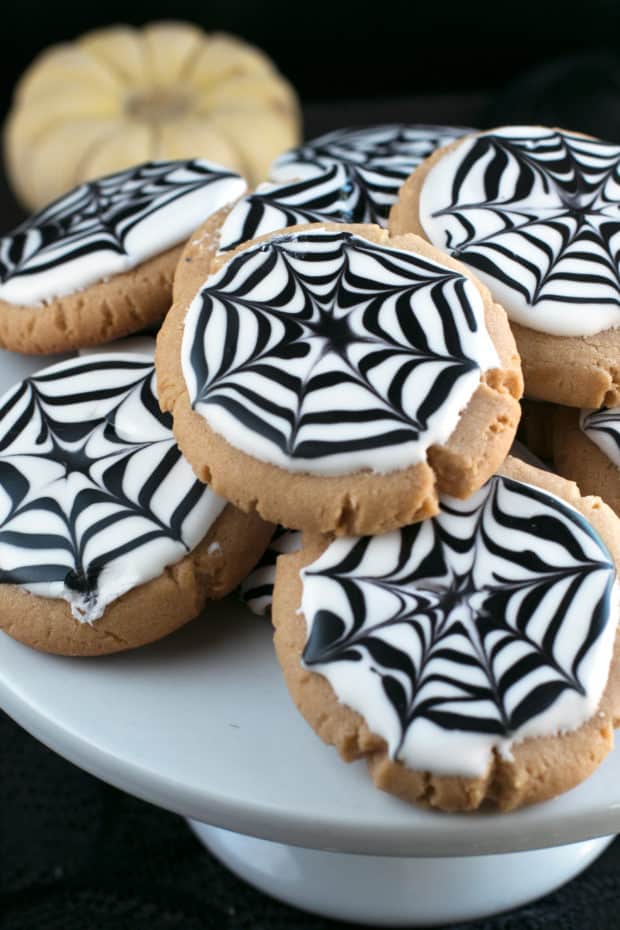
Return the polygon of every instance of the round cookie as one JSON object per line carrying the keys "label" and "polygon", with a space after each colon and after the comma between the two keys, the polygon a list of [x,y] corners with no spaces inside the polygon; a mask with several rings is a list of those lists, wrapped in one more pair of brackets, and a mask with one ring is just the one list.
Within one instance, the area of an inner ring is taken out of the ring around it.
{"label": "round cookie", "polygon": [[567,478],[576,481],[583,493],[599,495],[620,516],[620,407],[597,410],[578,410],[557,407],[552,422],[553,461],[555,469]]}
{"label": "round cookie", "polygon": [[22,642],[44,651],[72,655],[94,655],[127,649],[160,638],[196,616],[208,598],[220,598],[235,587],[261,555],[274,529],[254,515],[243,515],[198,480],[176,446],[167,415],[160,412],[156,394],[154,366],[147,356],[125,353],[104,353],[59,363],[41,371],[12,388],[0,400],[0,628]]}
{"label": "round cookie", "polygon": [[33,354],[51,353],[103,343],[159,323],[171,305],[172,277],[186,238],[204,219],[239,197],[247,187],[242,177],[205,161],[196,159],[188,161],[148,163],[83,184],[43,209],[0,240],[0,347]]}
{"label": "round cookie", "polygon": [[619,591],[616,574],[620,558],[620,522],[599,498],[582,498],[574,484],[510,458],[499,473],[466,502],[444,497],[438,517],[380,537],[342,538],[305,538],[303,551],[279,558],[272,611],[276,650],[291,696],[301,713],[324,741],[335,746],[346,761],[366,757],[375,785],[404,799],[445,810],[473,810],[490,801],[502,810],[540,801],[573,787],[593,771],[613,746],[613,726],[620,714],[620,652],[616,638]]}
{"label": "round cookie", "polygon": [[[280,155],[270,168],[270,180],[278,184],[298,181],[302,185],[322,177],[329,188],[338,182],[346,208],[346,217],[342,221],[352,223],[375,223],[386,227],[390,208],[397,199],[399,188],[415,168],[436,149],[472,130],[452,127],[402,123],[336,130],[307,142]],[[268,230],[258,230],[248,239]],[[295,222],[307,222],[311,219],[300,219]],[[315,188],[317,197],[320,188]]]}
{"label": "round cookie", "polygon": [[160,403],[173,414],[175,437],[197,474],[244,511],[257,510],[266,519],[296,529],[350,533],[383,532],[435,513],[439,491],[465,497],[479,487],[504,459],[516,430],[522,384],[518,358],[504,313],[465,269],[415,237],[391,237],[377,226],[296,226],[285,233],[264,237],[217,259],[207,282],[188,265],[184,277],[184,294],[194,299],[175,303],[158,337],[156,357]]}
{"label": "round cookie", "polygon": [[523,365],[526,393],[529,397],[577,407],[613,406],[620,403],[620,298],[617,213],[620,206],[620,146],[572,132],[533,126],[515,126],[495,129],[459,140],[436,152],[409,177],[390,216],[391,233],[415,232],[468,265],[485,282],[508,313]]}

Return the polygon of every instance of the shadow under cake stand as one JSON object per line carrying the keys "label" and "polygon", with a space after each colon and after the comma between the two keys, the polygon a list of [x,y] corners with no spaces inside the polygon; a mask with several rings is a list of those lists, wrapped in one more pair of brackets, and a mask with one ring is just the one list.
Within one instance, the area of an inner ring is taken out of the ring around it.
{"label": "shadow under cake stand", "polygon": [[511,908],[541,896],[575,876],[604,850],[620,827],[620,750],[612,753],[591,779],[558,799],[509,814],[449,815],[418,809],[374,789],[363,762],[345,766],[331,747],[325,747],[293,708],[273,653],[270,626],[231,598],[208,608],[194,623],[161,642],[129,653],[94,659],[70,659],[38,653],[0,634],[0,706],[36,738],[79,766],[121,789],[189,818],[193,830],[211,852],[242,878],[277,898],[321,915],[375,925],[429,925],[470,919]]}

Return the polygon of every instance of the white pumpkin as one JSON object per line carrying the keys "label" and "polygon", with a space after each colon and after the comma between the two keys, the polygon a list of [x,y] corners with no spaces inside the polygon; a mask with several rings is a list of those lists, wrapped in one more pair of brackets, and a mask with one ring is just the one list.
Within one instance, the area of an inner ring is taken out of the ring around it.
{"label": "white pumpkin", "polygon": [[8,176],[18,197],[31,209],[37,209],[80,182],[153,159],[204,157],[242,173],[252,187],[264,179],[275,155],[299,142],[299,109],[296,93],[262,51],[229,34],[208,34],[188,23],[158,22],[139,29],[120,25],[87,33],[74,42],[50,47],[35,59],[19,81],[5,128],[5,158]]}

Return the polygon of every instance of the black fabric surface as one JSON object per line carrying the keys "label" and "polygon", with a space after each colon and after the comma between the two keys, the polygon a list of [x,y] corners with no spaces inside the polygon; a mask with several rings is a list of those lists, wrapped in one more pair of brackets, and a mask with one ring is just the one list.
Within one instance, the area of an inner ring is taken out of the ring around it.
{"label": "black fabric surface", "polygon": [[[234,877],[202,848],[182,819],[117,791],[69,764],[37,742],[0,712],[0,930],[215,930],[326,930],[349,926],[306,915],[266,897]],[[619,113],[620,67],[615,58],[591,55],[557,62],[527,74],[491,98],[487,94],[439,95],[383,101],[319,104],[306,108],[306,132],[309,137],[342,125],[359,125],[396,120],[445,123],[484,127],[500,123],[531,120],[589,131],[612,141],[620,141]],[[488,920],[459,925],[459,930],[616,930],[620,927],[620,840],[616,842],[586,873],[547,898],[514,912]],[[20,219],[20,212],[5,185],[0,183],[0,217],[3,231]]]}
{"label": "black fabric surface", "polygon": [[[4,715],[0,714],[0,930],[335,930],[351,926],[308,915],[277,902],[240,881],[214,859],[194,837],[184,820],[125,794],[84,773],[39,744]],[[538,902],[502,916],[458,926],[460,930],[614,930],[620,925],[620,839],[589,870],[565,887]]]}

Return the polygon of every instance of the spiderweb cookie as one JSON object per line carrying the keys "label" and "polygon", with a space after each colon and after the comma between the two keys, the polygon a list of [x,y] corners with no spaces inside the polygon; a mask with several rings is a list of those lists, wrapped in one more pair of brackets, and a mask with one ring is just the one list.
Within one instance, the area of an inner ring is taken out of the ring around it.
{"label": "spiderweb cookie", "polygon": [[613,406],[620,404],[620,280],[618,263],[620,191],[620,146],[565,130],[534,126],[508,126],[471,136],[438,150],[411,175],[390,215],[391,234],[415,232],[469,266],[489,288],[508,313],[523,364],[526,394],[534,398],[579,407]]}
{"label": "spiderweb cookie", "polygon": [[576,785],[596,768],[613,746],[613,726],[620,713],[620,679],[616,638],[619,592],[616,575],[620,557],[619,519],[597,498],[581,496],[574,484],[510,458],[502,469],[466,502],[444,496],[437,517],[378,537],[305,538],[303,551],[279,557],[273,603],[276,649],[291,696],[302,714],[325,742],[335,745],[346,761],[365,757],[376,785],[405,799],[446,810],[472,810],[489,801],[505,810],[549,798]]}
{"label": "spiderweb cookie", "polygon": [[170,306],[174,271],[187,236],[205,219],[239,197],[247,187],[241,176],[203,160],[196,160],[146,163],[81,185],[47,206],[0,240],[0,347],[27,353],[46,354],[103,343],[160,323]]}
{"label": "spiderweb cookie", "polygon": [[175,437],[199,477],[237,506],[294,529],[356,533],[384,532],[435,513],[439,492],[466,498],[488,478],[506,456],[516,430],[522,384],[519,361],[504,312],[466,270],[416,237],[391,237],[377,226],[309,225],[265,237],[218,258],[207,281],[197,273],[191,289],[186,274],[185,299],[176,303],[159,334],[156,357],[160,402],[172,414]]}
{"label": "spiderweb cookie", "polygon": [[45,651],[73,655],[90,655],[119,651],[158,639],[198,615],[208,598],[220,598],[233,589],[260,557],[274,529],[254,515],[243,515],[198,480],[176,446],[168,417],[158,409],[153,362],[147,356],[103,353],[50,366],[15,386],[0,399],[0,627],[18,640]]}

